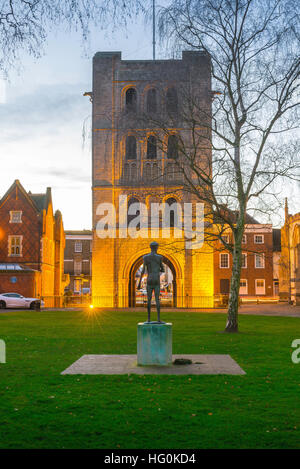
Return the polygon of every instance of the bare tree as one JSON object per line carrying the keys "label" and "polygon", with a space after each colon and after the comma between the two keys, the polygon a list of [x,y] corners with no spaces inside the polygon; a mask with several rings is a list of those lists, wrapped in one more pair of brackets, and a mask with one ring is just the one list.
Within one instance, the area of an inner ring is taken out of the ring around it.
{"label": "bare tree", "polygon": [[[190,132],[192,145],[186,146],[186,140],[179,135],[178,142],[180,157],[176,161],[177,168],[183,174],[185,189],[193,193],[210,207],[213,222],[217,222],[223,227],[230,227],[233,234],[233,241],[231,245],[222,240],[225,248],[232,252],[233,262],[226,332],[238,332],[238,313],[242,247],[242,238],[246,222],[247,210],[256,207],[265,212],[272,196],[277,197],[273,186],[279,178],[299,179],[299,143],[296,132],[299,126],[299,2],[291,0],[193,0],[172,0],[168,8],[162,8],[160,12],[160,31],[162,39],[173,42],[178,49],[187,48],[202,51],[210,56],[213,87],[211,109],[205,108],[195,93],[182,92],[182,115],[180,119],[185,121]],[[159,126],[169,133],[170,124],[163,126],[160,122]],[[221,227],[219,236],[224,232]]]}
{"label": "bare tree", "polygon": [[35,57],[40,57],[43,45],[46,41],[49,30],[62,25],[74,30],[81,30],[82,36],[84,40],[88,37],[91,24],[104,28],[113,28],[117,25],[126,25],[127,21],[144,10],[148,2],[137,0],[129,0],[125,2],[121,0],[0,0],[0,70],[7,72],[9,68],[19,62],[21,52],[25,51]]}

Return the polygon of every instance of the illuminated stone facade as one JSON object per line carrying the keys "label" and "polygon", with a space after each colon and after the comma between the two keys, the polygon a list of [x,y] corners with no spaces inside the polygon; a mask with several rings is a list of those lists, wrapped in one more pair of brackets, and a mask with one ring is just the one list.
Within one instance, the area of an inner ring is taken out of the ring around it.
{"label": "illuminated stone facade", "polygon": [[[98,52],[93,58],[93,90],[90,94],[93,105],[93,141],[92,145],[93,159],[93,234],[92,285],[93,303],[98,306],[109,307],[126,307],[135,305],[135,292],[134,277],[144,254],[149,251],[149,243],[155,239],[159,244],[159,251],[172,271],[174,292],[173,305],[179,307],[190,307],[213,306],[214,283],[213,264],[213,253],[211,248],[205,245],[197,251],[185,249],[183,243],[172,238],[168,239],[161,236],[135,239],[128,237],[120,238],[118,204],[120,195],[127,195],[129,203],[132,200],[144,203],[149,207],[152,202],[168,201],[170,198],[181,203],[193,201],[191,195],[183,192],[179,177],[173,171],[171,150],[157,145],[153,138],[160,128],[158,123],[153,131],[153,120],[159,122],[166,113],[167,105],[174,114],[168,126],[175,136],[178,132],[188,143],[191,133],[176,114],[176,108],[181,106],[181,91],[188,84],[199,96],[208,110],[211,105],[211,92],[210,59],[206,54],[199,52],[183,52],[181,60],[134,61],[121,60],[121,52]],[[104,203],[112,203],[117,209],[117,224],[116,237],[102,239],[97,236],[96,229],[99,218],[96,207]],[[144,117],[151,114],[151,122]],[[145,233],[140,230],[140,237]]]}
{"label": "illuminated stone facade", "polygon": [[281,230],[281,255],[279,263],[279,295],[282,300],[287,300],[298,305],[300,304],[300,212],[294,215],[288,214],[288,206],[286,200],[285,213],[285,223]]}

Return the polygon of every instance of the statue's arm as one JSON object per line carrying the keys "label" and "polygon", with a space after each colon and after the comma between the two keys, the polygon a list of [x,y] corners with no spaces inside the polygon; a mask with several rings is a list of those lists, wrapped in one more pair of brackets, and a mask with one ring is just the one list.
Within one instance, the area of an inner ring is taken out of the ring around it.
{"label": "statue's arm", "polygon": [[165,272],[165,270],[162,259],[161,257],[160,266],[160,272]]}

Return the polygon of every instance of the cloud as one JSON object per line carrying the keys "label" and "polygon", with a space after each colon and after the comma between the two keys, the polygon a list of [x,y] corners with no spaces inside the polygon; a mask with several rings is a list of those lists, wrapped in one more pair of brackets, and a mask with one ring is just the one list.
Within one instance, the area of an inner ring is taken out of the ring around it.
{"label": "cloud", "polygon": [[84,120],[91,112],[91,105],[87,99],[83,97],[83,93],[90,85],[79,82],[78,84],[44,85],[39,86],[29,93],[18,96],[10,96],[13,90],[10,90],[7,101],[0,106],[1,137],[2,143],[16,143],[22,140],[30,141],[34,138],[39,138],[44,137],[48,139],[69,130],[75,126],[77,131],[81,132]]}

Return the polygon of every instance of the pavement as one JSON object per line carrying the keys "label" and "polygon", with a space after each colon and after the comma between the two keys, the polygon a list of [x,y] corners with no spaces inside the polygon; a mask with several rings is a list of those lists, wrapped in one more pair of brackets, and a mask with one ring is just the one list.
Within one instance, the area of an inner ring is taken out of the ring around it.
{"label": "pavement", "polygon": [[[254,304],[242,304],[239,309],[239,314],[270,316],[295,317],[300,317],[300,306],[290,305],[286,303],[258,304],[252,303]],[[224,308],[162,308],[160,312],[183,312],[206,313],[222,313],[226,314],[228,309]],[[94,310],[97,311],[103,310],[112,312],[117,310],[119,312],[130,313],[143,312],[147,315],[145,307],[129,308],[96,308],[95,306]],[[82,307],[78,308],[72,307],[74,308],[42,308],[42,311],[77,311],[88,310],[88,307]],[[0,313],[11,312],[16,312],[21,310],[4,309],[0,309]],[[155,316],[155,308],[153,308],[153,313]]]}
{"label": "pavement", "polygon": [[189,354],[183,355],[172,355],[173,361],[177,358],[187,358],[192,360],[192,364],[163,366],[137,366],[137,355],[84,355],[62,372],[62,375],[70,374],[102,375],[146,374],[181,375],[216,375],[220,374],[237,375],[243,375],[247,373],[232,359],[230,355],[203,355],[193,355]]}
{"label": "pavement", "polygon": [[[250,304],[242,304],[239,309],[239,314],[259,315],[268,316],[299,317],[300,317],[300,305],[296,306],[285,303],[259,304],[254,303]],[[184,312],[207,313],[222,313],[227,314],[227,308],[161,308],[161,312]],[[112,312],[117,310],[119,312],[129,313],[144,312],[146,315],[146,307],[126,308],[98,308],[94,307],[95,311],[103,310]],[[53,311],[73,311],[85,309],[89,308],[80,308],[44,308],[44,310]],[[152,315],[155,314],[155,306],[152,309]]]}

